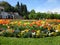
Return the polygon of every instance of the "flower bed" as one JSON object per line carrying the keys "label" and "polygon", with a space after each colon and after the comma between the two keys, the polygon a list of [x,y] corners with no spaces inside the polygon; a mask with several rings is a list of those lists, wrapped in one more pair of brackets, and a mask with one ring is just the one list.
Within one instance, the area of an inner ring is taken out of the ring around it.
{"label": "flower bed", "polygon": [[32,21],[21,21],[23,20],[17,21],[18,20],[14,21],[5,19],[6,20],[2,19],[0,21],[0,36],[13,37],[17,37],[28,38],[32,38],[30,37],[35,38],[46,37],[51,36],[55,36],[60,35],[60,20],[54,19],[40,20],[38,20],[34,21],[36,20]]}

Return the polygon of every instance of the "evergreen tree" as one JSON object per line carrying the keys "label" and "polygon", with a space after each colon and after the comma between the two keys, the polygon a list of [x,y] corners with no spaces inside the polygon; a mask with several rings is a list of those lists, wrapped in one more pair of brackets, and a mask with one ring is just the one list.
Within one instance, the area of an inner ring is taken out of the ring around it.
{"label": "evergreen tree", "polygon": [[16,10],[19,14],[20,16],[20,6],[18,1],[17,4],[15,8]]}

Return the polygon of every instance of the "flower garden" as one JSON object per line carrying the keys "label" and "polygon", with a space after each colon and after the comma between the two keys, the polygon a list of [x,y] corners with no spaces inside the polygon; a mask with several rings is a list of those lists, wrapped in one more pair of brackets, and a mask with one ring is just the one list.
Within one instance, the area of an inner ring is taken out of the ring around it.
{"label": "flower garden", "polygon": [[12,20],[4,19],[0,19],[0,36],[10,37],[14,37],[25,38],[40,38],[45,37],[56,36],[60,35],[60,20],[56,19],[52,19],[40,20],[35,20],[31,21],[31,20],[26,21],[20,20]]}

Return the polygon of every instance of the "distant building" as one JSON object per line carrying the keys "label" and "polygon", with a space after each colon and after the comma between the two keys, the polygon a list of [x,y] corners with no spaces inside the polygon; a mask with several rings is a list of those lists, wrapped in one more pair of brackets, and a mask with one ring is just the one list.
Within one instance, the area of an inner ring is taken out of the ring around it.
{"label": "distant building", "polygon": [[14,14],[14,19],[25,19],[21,16],[18,16],[20,15],[16,12],[12,13]]}
{"label": "distant building", "polygon": [[0,13],[2,11],[3,12],[4,11],[4,7],[0,6]]}
{"label": "distant building", "polygon": [[13,19],[14,17],[14,15],[4,11],[4,7],[0,6],[0,19],[7,19],[5,18]]}
{"label": "distant building", "polygon": [[23,17],[22,16],[18,16],[20,15],[16,12],[12,13],[14,12],[6,12],[4,11],[4,7],[0,6],[0,19],[23,19]]}

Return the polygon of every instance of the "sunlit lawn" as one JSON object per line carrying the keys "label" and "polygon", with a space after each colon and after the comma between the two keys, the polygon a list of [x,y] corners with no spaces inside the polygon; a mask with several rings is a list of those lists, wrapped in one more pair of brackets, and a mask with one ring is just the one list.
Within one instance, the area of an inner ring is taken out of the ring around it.
{"label": "sunlit lawn", "polygon": [[17,38],[5,37],[0,37],[0,45],[60,45],[60,36],[56,37],[52,37],[42,38]]}

